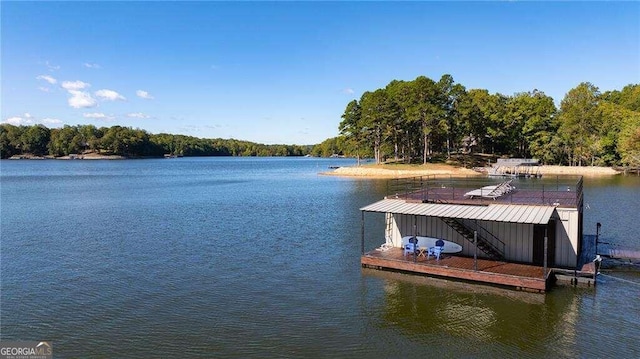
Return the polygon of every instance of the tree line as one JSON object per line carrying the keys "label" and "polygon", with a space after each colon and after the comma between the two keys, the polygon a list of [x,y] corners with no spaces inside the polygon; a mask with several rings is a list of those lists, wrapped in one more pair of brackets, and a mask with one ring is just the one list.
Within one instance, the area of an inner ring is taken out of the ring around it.
{"label": "tree line", "polygon": [[581,83],[566,94],[557,108],[552,98],[537,90],[507,96],[484,89],[467,89],[446,74],[437,81],[421,76],[412,81],[393,80],[384,88],[365,92],[360,99],[347,103],[338,129],[341,134],[316,145],[267,145],[232,139],[205,139],[182,135],[152,134],[140,129],[118,126],[96,128],[92,125],[67,126],[50,129],[42,125],[24,126],[0,124],[0,158],[8,158],[14,155],[61,156],[91,152],[129,157],[151,157],[169,154],[184,156],[301,156],[309,154],[324,157],[337,154],[358,158],[375,158],[377,164],[390,159],[407,163],[419,162],[426,163],[436,158],[450,158],[453,154],[486,153],[501,156],[538,158],[543,164],[582,165],[640,165],[640,84],[629,84],[622,89],[602,93],[590,82]]}
{"label": "tree line", "polygon": [[143,130],[120,126],[104,127],[98,128],[92,125],[65,126],[61,128],[50,129],[42,125],[24,126],[16,126],[9,124],[0,124],[0,158],[8,158],[15,155],[29,154],[36,156],[52,156],[56,157],[89,152],[130,157],[160,157],[166,154],[185,156],[302,156],[309,153],[313,146],[285,145],[267,145],[232,139],[203,139],[190,136],[166,134],[151,134]]}
{"label": "tree line", "polygon": [[597,87],[587,82],[578,85],[567,93],[557,108],[552,98],[537,90],[507,96],[484,89],[468,89],[454,81],[450,75],[446,74],[436,81],[421,75],[412,81],[393,80],[384,88],[365,92],[360,99],[348,102],[339,126],[340,136],[326,140],[311,151],[316,154],[338,153],[359,158],[372,156],[378,164],[390,158],[396,161],[428,163],[434,156],[450,158],[453,153],[486,153],[503,156],[537,158],[544,164],[581,165],[601,165],[640,164],[640,84],[629,84],[622,89],[601,93]]}

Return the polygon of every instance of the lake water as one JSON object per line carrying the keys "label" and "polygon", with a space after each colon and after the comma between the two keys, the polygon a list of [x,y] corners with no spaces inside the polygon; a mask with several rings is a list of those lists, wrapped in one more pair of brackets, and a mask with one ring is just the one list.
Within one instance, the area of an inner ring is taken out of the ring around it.
{"label": "lake water", "polygon": [[[351,160],[300,158],[184,158],[176,159],[113,161],[0,161],[1,211],[0,269],[1,273],[0,340],[53,340],[55,357],[205,357],[228,358],[300,357],[355,358],[481,357],[555,358],[640,357],[640,275],[633,271],[612,271],[600,276],[597,289],[559,287],[544,295],[361,269],[360,264],[360,207],[383,198],[386,181],[347,179],[316,175],[332,165],[353,164]],[[618,177],[585,181],[585,233],[595,233],[595,222],[602,222],[602,239],[626,247],[639,248],[640,177]],[[370,250],[383,242],[383,216],[368,213],[366,247]]]}

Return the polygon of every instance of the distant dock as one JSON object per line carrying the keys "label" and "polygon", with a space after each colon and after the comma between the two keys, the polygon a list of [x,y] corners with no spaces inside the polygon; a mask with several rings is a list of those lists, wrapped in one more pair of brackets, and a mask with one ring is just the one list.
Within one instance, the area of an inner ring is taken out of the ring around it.
{"label": "distant dock", "polygon": [[501,177],[540,177],[542,176],[539,170],[539,163],[537,159],[513,158],[506,159],[500,158],[492,167],[487,170],[488,176]]}
{"label": "distant dock", "polygon": [[635,261],[640,261],[640,250],[625,249],[617,248],[606,248],[598,251],[600,256],[607,257],[613,259],[617,259]]}

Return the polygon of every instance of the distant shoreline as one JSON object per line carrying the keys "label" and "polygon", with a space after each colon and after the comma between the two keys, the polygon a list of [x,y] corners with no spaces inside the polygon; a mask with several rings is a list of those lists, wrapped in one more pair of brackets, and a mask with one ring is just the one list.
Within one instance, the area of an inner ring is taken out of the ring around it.
{"label": "distant shoreline", "polygon": [[268,156],[230,155],[195,155],[191,156],[175,155],[166,154],[162,156],[133,156],[109,155],[90,153],[85,154],[75,154],[63,156],[51,156],[53,155],[38,156],[29,154],[15,155],[1,160],[127,160],[150,159],[163,159],[161,158],[169,159],[187,157],[195,158],[202,157],[252,157],[261,158],[265,157],[294,158],[301,158],[306,156],[297,155],[277,156]]}
{"label": "distant shoreline", "polygon": [[[376,179],[383,179],[407,177],[434,175],[441,175],[454,177],[483,176],[487,175],[470,169],[440,164],[442,165],[426,165],[404,166],[403,168],[393,169],[392,166],[376,165],[356,166],[340,167],[335,170],[321,173],[321,175],[325,175],[343,177],[350,177]],[[539,172],[543,176],[550,175],[580,175],[589,177],[606,176],[616,175],[622,173],[610,167],[603,167],[553,166],[538,166]]]}
{"label": "distant shoreline", "polygon": [[[341,166],[329,171],[318,173],[321,175],[356,178],[379,179],[384,179],[432,175],[458,177],[481,177],[487,175],[467,168],[444,164],[410,165],[377,165],[367,164],[360,166]],[[543,176],[554,175],[580,175],[588,177],[597,177],[617,175],[623,173],[611,167],[587,166],[572,166],[546,165],[537,167],[538,172]],[[163,158],[155,156],[149,157],[129,157],[118,155],[100,155],[93,153],[81,154],[56,157],[52,156],[14,155],[6,160],[115,160]],[[164,158],[174,158],[172,156],[165,156]]]}
{"label": "distant shoreline", "polygon": [[22,155],[15,155],[11,157],[7,158],[7,160],[118,160],[129,159],[129,157],[122,156],[118,155],[108,155],[86,154],[80,154],[78,155],[71,155],[56,157],[48,155],[46,156]]}

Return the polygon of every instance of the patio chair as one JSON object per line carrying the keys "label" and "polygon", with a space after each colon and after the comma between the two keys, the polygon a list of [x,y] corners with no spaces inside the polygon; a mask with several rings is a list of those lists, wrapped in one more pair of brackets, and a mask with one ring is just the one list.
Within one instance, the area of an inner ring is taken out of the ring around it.
{"label": "patio chair", "polygon": [[405,256],[409,254],[417,255],[418,251],[418,240],[416,237],[413,237],[409,238],[409,243],[405,244],[404,247],[404,256]]}
{"label": "patio chair", "polygon": [[444,242],[442,239],[438,239],[436,242],[434,247],[430,247],[428,250],[427,254],[427,258],[428,260],[430,255],[431,255],[435,256],[438,261],[439,259],[444,247]]}

